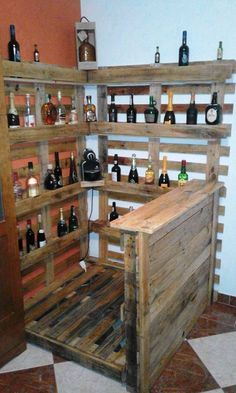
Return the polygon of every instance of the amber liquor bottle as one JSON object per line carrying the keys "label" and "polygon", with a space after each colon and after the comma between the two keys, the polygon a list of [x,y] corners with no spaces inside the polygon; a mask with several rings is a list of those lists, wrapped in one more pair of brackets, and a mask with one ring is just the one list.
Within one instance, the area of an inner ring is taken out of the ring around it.
{"label": "amber liquor bottle", "polygon": [[139,183],[138,170],[137,172],[136,161],[136,154],[132,154],[132,160],[131,167],[128,177],[128,182],[131,183]]}
{"label": "amber liquor bottle", "polygon": [[146,169],[145,176],[145,184],[151,185],[154,184],[155,178],[155,173],[152,167],[152,164],[151,155],[149,155],[148,164],[147,171]]}
{"label": "amber liquor bottle", "polygon": [[222,122],[222,108],[220,104],[218,104],[217,99],[217,92],[214,92],[212,98],[211,104],[206,107],[205,112],[205,119],[206,123],[210,125],[214,125],[218,124]]}
{"label": "amber liquor bottle", "polygon": [[84,106],[84,120],[87,122],[95,122],[97,120],[96,117],[96,107],[92,102],[92,98],[89,94],[89,96],[86,96],[86,104]]}
{"label": "amber liquor bottle", "polygon": [[162,171],[160,176],[159,179],[158,185],[163,188],[171,187],[170,186],[170,182],[169,177],[167,171],[167,156],[163,156],[162,167]]}
{"label": "amber liquor bottle", "polygon": [[111,170],[112,181],[119,182],[121,181],[121,169],[118,163],[118,154],[115,154],[114,157],[114,164]]}
{"label": "amber liquor bottle", "polygon": [[173,109],[173,92],[170,90],[168,90],[168,101],[167,110],[164,117],[164,124],[175,124],[175,115]]}
{"label": "amber liquor bottle", "polygon": [[54,125],[56,121],[57,117],[57,110],[56,108],[51,101],[51,94],[46,94],[45,101],[41,108],[41,114],[43,122],[46,125]]}

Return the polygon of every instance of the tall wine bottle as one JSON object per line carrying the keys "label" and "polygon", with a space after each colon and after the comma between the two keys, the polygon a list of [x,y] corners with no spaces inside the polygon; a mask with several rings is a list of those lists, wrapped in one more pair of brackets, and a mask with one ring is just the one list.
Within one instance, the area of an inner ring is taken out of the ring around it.
{"label": "tall wine bottle", "polygon": [[63,185],[62,169],[61,168],[59,158],[59,152],[55,152],[54,154],[55,160],[54,174],[56,181],[56,188],[61,188]]}
{"label": "tall wine bottle", "polygon": [[162,171],[160,176],[159,179],[158,185],[163,188],[170,187],[170,182],[169,177],[167,171],[167,156],[163,156],[162,167]]}
{"label": "tall wine bottle", "polygon": [[136,154],[132,154],[132,160],[131,167],[128,177],[128,182],[131,183],[139,183],[138,170],[137,172],[136,161]]}
{"label": "tall wine bottle", "polygon": [[26,96],[26,101],[24,117],[24,127],[35,127],[35,117],[32,113],[31,111],[30,100],[30,94],[27,93]]}
{"label": "tall wine bottle", "polygon": [[42,215],[40,214],[38,214],[38,223],[37,240],[37,247],[40,248],[44,247],[46,244],[46,238],[44,229],[42,223]]}
{"label": "tall wine bottle", "polygon": [[21,258],[24,254],[23,244],[23,240],[21,232],[21,228],[20,228],[19,224],[17,224],[17,228],[18,240],[18,245],[19,255]]}
{"label": "tall wine bottle", "polygon": [[118,154],[115,154],[114,157],[114,164],[111,170],[112,181],[119,182],[121,181],[121,169],[118,163]]}
{"label": "tall wine bottle", "polygon": [[37,177],[34,174],[33,162],[28,162],[28,176],[26,181],[27,191],[27,196],[30,197],[35,197],[39,195],[39,185]]}
{"label": "tall wine bottle", "polygon": [[117,117],[118,113],[116,104],[115,103],[115,95],[111,95],[111,103],[109,107],[108,115],[109,119],[109,122],[117,122]]}
{"label": "tall wine bottle", "polygon": [[168,101],[167,110],[164,117],[164,124],[175,124],[175,115],[173,109],[173,92],[170,90],[169,89],[167,93],[168,95]]}
{"label": "tall wine bottle", "polygon": [[60,208],[60,216],[57,226],[57,233],[58,237],[61,237],[67,234],[68,231],[67,224],[64,218],[63,208]]}
{"label": "tall wine bottle", "polygon": [[78,178],[76,166],[74,155],[74,154],[72,151],[70,154],[70,161],[69,178],[69,184],[72,184],[78,182]]}
{"label": "tall wine bottle", "polygon": [[78,219],[75,212],[75,206],[73,205],[72,204],[70,208],[69,225],[69,232],[76,231],[74,230],[78,229]]}
{"label": "tall wine bottle", "polygon": [[133,94],[131,94],[130,97],[130,104],[127,110],[127,123],[136,123],[136,118],[137,112],[135,106],[134,108]]}
{"label": "tall wine bottle", "polygon": [[195,104],[195,93],[193,92],[192,91],[190,104],[189,106],[186,113],[186,124],[197,124],[197,120],[198,112],[197,108]]}
{"label": "tall wine bottle", "polygon": [[53,190],[57,188],[57,182],[53,171],[53,167],[51,163],[49,163],[47,167],[47,172],[44,181],[44,188],[48,190]]}
{"label": "tall wine bottle", "polygon": [[110,214],[109,219],[110,222],[118,218],[119,216],[116,209],[116,203],[117,202],[113,201],[112,206],[112,210]]}
{"label": "tall wine bottle", "polygon": [[206,123],[210,125],[214,125],[218,124],[222,122],[222,108],[220,104],[218,104],[217,99],[217,92],[214,92],[212,96],[212,100],[210,105],[207,106],[205,110],[205,119]]}
{"label": "tall wine bottle", "polygon": [[26,248],[27,254],[35,249],[35,235],[33,230],[31,226],[31,219],[28,219],[27,222],[26,239]]}
{"label": "tall wine bottle", "polygon": [[14,25],[10,25],[10,40],[8,44],[8,53],[9,59],[10,61],[19,62],[21,61],[20,48],[20,46],[16,39],[15,32],[15,27]]}
{"label": "tall wine bottle", "polygon": [[179,49],[179,63],[178,61],[179,66],[185,66],[189,65],[189,47],[187,45],[187,31],[183,31],[182,36],[182,44]]}
{"label": "tall wine bottle", "polygon": [[17,110],[15,106],[14,97],[14,93],[12,92],[10,92],[10,104],[7,116],[8,122],[8,127],[11,128],[16,128],[20,127],[19,115],[18,114]]}
{"label": "tall wine bottle", "polygon": [[62,102],[62,96],[61,91],[58,91],[57,96],[58,103],[56,107],[57,113],[57,118],[55,124],[58,125],[64,125],[66,122],[66,110],[64,104]]}

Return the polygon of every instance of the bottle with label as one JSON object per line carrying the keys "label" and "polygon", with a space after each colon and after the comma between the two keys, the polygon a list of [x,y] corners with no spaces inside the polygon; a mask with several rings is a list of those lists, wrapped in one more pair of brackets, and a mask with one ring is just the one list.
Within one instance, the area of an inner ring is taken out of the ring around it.
{"label": "bottle with label", "polygon": [[149,106],[145,109],[144,114],[146,124],[147,123],[156,123],[158,119],[158,111],[156,107],[155,106],[156,102],[153,97],[154,96],[150,96],[149,99]]}
{"label": "bottle with label", "polygon": [[186,124],[197,124],[197,120],[198,112],[197,108],[195,104],[195,93],[193,92],[192,91],[190,104],[189,106],[186,113]]}
{"label": "bottle with label", "polygon": [[79,61],[82,62],[92,62],[96,61],[96,53],[94,45],[92,45],[89,41],[89,37],[87,36],[83,41],[80,46],[79,49]]}
{"label": "bottle with label", "polygon": [[136,161],[136,154],[132,154],[132,160],[131,167],[128,177],[128,182],[131,183],[139,183],[138,170],[137,172]]}
{"label": "bottle with label", "polygon": [[28,219],[27,222],[26,239],[26,249],[27,253],[31,252],[31,251],[35,250],[35,235],[33,230],[31,226],[31,219]]}
{"label": "bottle with label", "polygon": [[188,174],[186,172],[186,160],[182,160],[181,165],[181,171],[178,175],[178,186],[183,186],[188,180]]}
{"label": "bottle with label", "polygon": [[118,154],[115,154],[114,157],[114,164],[111,170],[112,181],[119,182],[121,181],[121,169],[118,163]]}
{"label": "bottle with label", "polygon": [[86,96],[86,104],[84,106],[84,120],[87,122],[95,122],[97,120],[96,117],[96,108],[94,104],[92,102],[92,98],[89,94],[89,96]]}
{"label": "bottle with label", "polygon": [[185,66],[189,65],[189,47],[187,45],[187,31],[183,31],[182,36],[182,44],[179,49],[179,60],[178,65],[181,66]]}
{"label": "bottle with label", "polygon": [[40,214],[38,214],[38,223],[37,240],[37,247],[40,248],[44,247],[46,244],[46,238],[44,229],[42,223],[42,215]]}
{"label": "bottle with label", "polygon": [[175,115],[173,109],[173,92],[170,90],[169,89],[167,93],[168,95],[168,101],[167,110],[164,117],[164,124],[175,124]]}
{"label": "bottle with label", "polygon": [[57,188],[57,182],[53,171],[53,167],[52,164],[49,163],[47,167],[47,172],[44,181],[44,188],[48,190],[53,190]]}
{"label": "bottle with label", "polygon": [[62,169],[61,168],[59,158],[59,153],[57,152],[54,153],[55,161],[54,174],[56,181],[56,188],[60,188],[64,185],[63,184]]}
{"label": "bottle with label", "polygon": [[154,60],[155,65],[159,64],[160,62],[160,55],[159,46],[157,46],[156,49]]}
{"label": "bottle with label", "polygon": [[212,99],[211,104],[206,107],[205,112],[205,119],[206,123],[210,125],[214,125],[218,124],[222,122],[222,109],[221,105],[217,103],[217,92],[214,92],[212,96]]}
{"label": "bottle with label", "polygon": [[70,232],[74,231],[78,229],[78,219],[75,213],[75,207],[73,204],[70,208],[69,225],[69,232]]}
{"label": "bottle with label", "polygon": [[15,106],[14,97],[14,93],[12,92],[10,92],[10,104],[7,116],[8,120],[8,127],[11,128],[16,128],[20,127],[20,125],[19,116]]}
{"label": "bottle with label", "polygon": [[137,112],[135,107],[134,106],[133,94],[131,94],[130,97],[130,104],[127,110],[127,123],[136,123],[136,118]]}
{"label": "bottle with label", "polygon": [[44,124],[47,125],[54,125],[56,121],[57,117],[57,110],[56,108],[51,101],[51,94],[46,94],[45,99],[45,103],[42,105],[41,110],[42,119]]}
{"label": "bottle with label", "polygon": [[223,60],[223,45],[222,41],[219,41],[219,45],[217,49],[217,60],[219,61]]}
{"label": "bottle with label", "polygon": [[26,96],[26,103],[24,117],[24,127],[35,127],[35,116],[31,113],[30,98],[30,94],[27,93]]}
{"label": "bottle with label", "polygon": [[76,109],[75,98],[76,97],[72,97],[71,112],[70,110],[69,120],[69,124],[78,124],[78,114]]}
{"label": "bottle with label", "polygon": [[118,116],[117,106],[115,104],[115,95],[112,94],[111,97],[111,103],[109,107],[108,116],[109,118],[109,122],[117,122],[117,114]]}
{"label": "bottle with label", "polygon": [[112,204],[112,210],[110,214],[109,219],[110,222],[118,218],[119,216],[116,210],[116,204],[115,200]]}
{"label": "bottle with label", "polygon": [[13,172],[13,190],[15,201],[18,201],[22,199],[23,197],[23,190],[21,185],[19,181],[18,173],[17,172]]}
{"label": "bottle with label", "polygon": [[151,155],[149,155],[148,162],[148,166],[146,171],[145,172],[145,184],[151,185],[154,184],[155,178],[155,173],[152,167],[152,164]]}
{"label": "bottle with label", "polygon": [[21,258],[24,254],[23,243],[23,238],[21,233],[21,229],[18,223],[17,225],[17,229],[18,241],[18,245],[19,255]]}
{"label": "bottle with label", "polygon": [[67,228],[67,224],[64,218],[63,209],[64,208],[60,208],[60,216],[57,226],[57,233],[58,237],[61,237],[67,234],[68,230]]}
{"label": "bottle with label", "polygon": [[72,184],[78,182],[78,178],[76,166],[74,155],[74,154],[72,151],[70,154],[70,161],[69,178],[69,184]]}
{"label": "bottle with label", "polygon": [[14,25],[10,25],[10,40],[8,44],[8,52],[9,60],[11,61],[20,62],[21,60],[20,50],[20,46],[18,42],[16,40],[15,31],[15,27]]}
{"label": "bottle with label", "polygon": [[57,108],[56,106],[57,112],[57,118],[55,124],[58,125],[64,125],[66,122],[66,110],[64,104],[62,102],[62,98],[61,91],[58,91],[57,95],[58,103]]}
{"label": "bottle with label", "polygon": [[40,62],[40,57],[39,53],[38,46],[37,44],[34,44],[34,50],[33,54],[34,62]]}
{"label": "bottle with label", "polygon": [[170,182],[169,177],[167,171],[167,156],[163,156],[162,167],[162,171],[160,176],[159,179],[158,185],[163,188],[171,187],[170,186]]}
{"label": "bottle with label", "polygon": [[33,164],[32,162],[28,162],[28,176],[26,181],[27,189],[27,196],[30,197],[35,197],[39,195],[39,185],[37,177],[34,174]]}

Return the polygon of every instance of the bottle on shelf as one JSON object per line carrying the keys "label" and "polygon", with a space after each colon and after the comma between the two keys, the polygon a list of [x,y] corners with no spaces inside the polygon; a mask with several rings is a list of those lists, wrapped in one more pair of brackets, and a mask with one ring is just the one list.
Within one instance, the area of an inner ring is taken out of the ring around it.
{"label": "bottle on shelf", "polygon": [[181,170],[179,174],[178,175],[178,186],[183,186],[188,180],[188,174],[186,172],[186,160],[182,160],[181,163]]}
{"label": "bottle on shelf", "polygon": [[78,178],[76,166],[74,154],[72,151],[70,154],[70,160],[69,177],[69,184],[72,184],[78,182]]}
{"label": "bottle on shelf", "polygon": [[156,102],[153,97],[154,96],[150,96],[149,99],[149,106],[145,109],[144,114],[146,124],[147,123],[156,123],[158,119],[158,111],[156,107],[155,106]]}
{"label": "bottle on shelf", "polygon": [[139,183],[139,179],[138,174],[136,163],[136,154],[132,154],[132,160],[131,167],[128,177],[128,182],[131,183]]}
{"label": "bottle on shelf", "polygon": [[118,218],[119,216],[116,209],[116,203],[114,200],[112,204],[112,209],[110,213],[109,220],[110,222]]}
{"label": "bottle on shelf", "polygon": [[73,205],[72,204],[70,208],[69,225],[69,232],[70,232],[74,231],[78,229],[78,219],[75,212],[75,206]]}
{"label": "bottle on shelf", "polygon": [[136,118],[137,112],[135,107],[134,106],[133,94],[131,94],[130,97],[130,104],[127,110],[127,123],[136,123]]}
{"label": "bottle on shelf", "polygon": [[96,53],[94,45],[93,45],[89,42],[89,38],[87,34],[87,37],[84,39],[79,48],[79,61],[81,62],[85,62],[96,61]]}
{"label": "bottle on shelf", "polygon": [[26,96],[26,103],[24,115],[24,127],[35,127],[35,116],[31,113],[30,98],[30,94],[27,93]]}
{"label": "bottle on shelf", "polygon": [[34,62],[40,62],[40,57],[39,53],[38,46],[37,44],[34,44],[34,50],[33,54]]}
{"label": "bottle on shelf", "polygon": [[58,237],[61,237],[67,234],[68,230],[67,228],[67,224],[64,218],[63,208],[60,208],[60,216],[57,226],[57,233]]}
{"label": "bottle on shelf", "polygon": [[195,93],[193,92],[192,91],[191,96],[190,104],[189,106],[186,113],[186,124],[197,124],[197,120],[198,112],[197,108],[195,104]]}
{"label": "bottle on shelf", "polygon": [[13,190],[15,202],[16,201],[22,200],[23,196],[23,190],[21,185],[19,181],[18,173],[17,172],[13,172]]}
{"label": "bottle on shelf", "polygon": [[223,45],[222,41],[219,41],[219,45],[217,49],[217,59],[218,61],[223,60]]}
{"label": "bottle on shelf", "polygon": [[43,122],[46,125],[54,125],[56,121],[57,117],[57,110],[56,108],[51,101],[51,94],[46,94],[45,99],[45,103],[42,105],[41,110],[41,114]]}
{"label": "bottle on shelf", "polygon": [[159,64],[160,62],[160,55],[159,46],[157,46],[156,49],[154,60],[155,65]]}
{"label": "bottle on shelf", "polygon": [[44,181],[44,188],[48,190],[53,190],[57,188],[57,182],[53,171],[53,167],[51,163],[49,163],[47,167],[47,172]]}
{"label": "bottle on shelf", "polygon": [[162,166],[162,170],[161,174],[159,178],[158,185],[163,188],[171,187],[170,186],[170,182],[169,177],[167,171],[167,156],[163,156]]}
{"label": "bottle on shelf", "polygon": [[31,226],[31,219],[28,219],[27,222],[26,239],[26,249],[27,253],[31,252],[31,251],[35,250],[35,235],[33,230]]}
{"label": "bottle on shelf", "polygon": [[218,124],[222,122],[222,108],[220,104],[218,104],[217,99],[217,92],[213,92],[211,104],[206,107],[205,112],[205,119],[206,123],[210,125],[214,125]]}
{"label": "bottle on shelf", "polygon": [[44,229],[42,223],[42,215],[40,214],[38,214],[38,223],[37,240],[37,247],[40,248],[44,247],[46,244],[46,238]]}
{"label": "bottle on shelf", "polygon": [[151,185],[154,184],[155,178],[155,173],[152,167],[152,162],[151,155],[149,155],[148,160],[148,166],[145,172],[145,184]]}
{"label": "bottle on shelf", "polygon": [[117,120],[118,112],[117,107],[115,103],[115,96],[113,93],[111,96],[111,103],[109,107],[108,114],[109,122],[117,122]]}
{"label": "bottle on shelf", "polygon": [[182,44],[179,49],[179,60],[178,65],[181,66],[185,66],[189,65],[189,48],[187,44],[187,31],[183,31],[182,36]]}
{"label": "bottle on shelf", "polygon": [[164,117],[164,124],[175,124],[175,115],[173,109],[173,92],[170,90],[169,89],[167,93],[168,95],[168,101],[167,110]]}
{"label": "bottle on shelf", "polygon": [[62,102],[62,96],[61,91],[58,91],[57,96],[58,103],[56,107],[57,111],[57,118],[55,124],[58,125],[64,125],[66,122],[66,110],[64,104]]}
{"label": "bottle on shelf", "polygon": [[112,166],[111,171],[112,181],[119,182],[121,181],[121,169],[118,163],[118,154],[115,154],[114,157],[114,161],[113,161],[114,163],[113,168]]}
{"label": "bottle on shelf", "polygon": [[78,124],[78,114],[76,109],[75,98],[76,97],[72,97],[71,109],[69,117],[69,124]]}
{"label": "bottle on shelf", "polygon": [[27,196],[30,197],[35,197],[39,195],[39,185],[37,177],[34,174],[33,164],[32,162],[28,162],[28,176],[26,181],[27,191]]}
{"label": "bottle on shelf", "polygon": [[10,40],[8,44],[8,56],[10,61],[19,62],[21,61],[20,48],[20,46],[16,39],[15,32],[15,27],[14,25],[10,25]]}
{"label": "bottle on shelf", "polygon": [[89,94],[89,96],[86,96],[86,104],[84,106],[84,120],[87,122],[95,122],[97,120],[96,117],[96,108],[94,104],[92,102],[92,98]]}
{"label": "bottle on shelf", "polygon": [[10,104],[7,116],[8,120],[8,127],[11,128],[16,128],[20,127],[19,115],[18,114],[16,107],[15,108],[14,93],[12,92],[10,92]]}
{"label": "bottle on shelf", "polygon": [[59,152],[55,152],[54,154],[55,160],[54,174],[56,181],[56,188],[61,188],[63,185],[62,169],[61,168],[59,158]]}
{"label": "bottle on shelf", "polygon": [[23,241],[23,239],[20,226],[18,225],[20,224],[17,224],[17,228],[18,244],[19,255],[21,258],[24,254]]}

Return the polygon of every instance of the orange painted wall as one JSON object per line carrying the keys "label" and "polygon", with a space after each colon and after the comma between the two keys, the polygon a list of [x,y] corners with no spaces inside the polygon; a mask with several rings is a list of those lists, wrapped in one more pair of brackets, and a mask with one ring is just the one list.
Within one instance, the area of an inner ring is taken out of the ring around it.
{"label": "orange painted wall", "polygon": [[64,66],[73,67],[77,65],[76,54],[75,31],[74,26],[75,22],[80,20],[80,0],[53,0],[49,1],[43,0],[0,0],[1,7],[0,18],[0,47],[3,58],[8,58],[7,44],[10,38],[9,25],[14,23],[16,30],[16,38],[20,45],[20,48],[22,61],[33,61],[33,57],[34,43],[38,44],[38,48],[40,53],[40,61],[43,63],[55,64]]}

